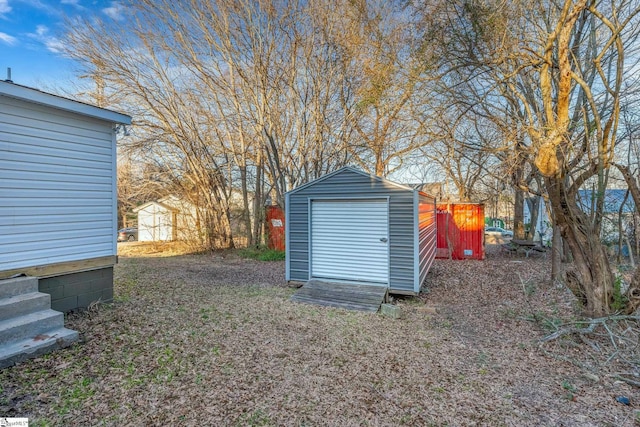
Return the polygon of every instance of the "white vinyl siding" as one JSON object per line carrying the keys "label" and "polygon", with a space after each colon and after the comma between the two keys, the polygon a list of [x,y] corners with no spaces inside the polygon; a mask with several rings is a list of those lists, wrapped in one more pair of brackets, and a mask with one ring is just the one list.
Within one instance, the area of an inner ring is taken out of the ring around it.
{"label": "white vinyl siding", "polygon": [[115,156],[112,123],[47,106],[0,95],[0,271],[116,255],[114,242],[116,227],[114,214],[115,206]]}
{"label": "white vinyl siding", "polygon": [[311,236],[312,278],[318,278],[373,283],[388,285],[389,280],[388,205],[386,200],[315,201],[311,203]]}

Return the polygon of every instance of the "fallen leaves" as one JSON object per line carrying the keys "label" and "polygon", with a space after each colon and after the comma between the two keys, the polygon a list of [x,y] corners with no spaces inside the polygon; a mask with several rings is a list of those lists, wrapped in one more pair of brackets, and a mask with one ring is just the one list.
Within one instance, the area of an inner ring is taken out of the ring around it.
{"label": "fallen leaves", "polygon": [[[294,290],[284,282],[284,263],[246,260],[227,252],[224,258],[208,255],[131,258],[122,257],[116,269],[115,303],[68,317],[67,326],[81,332],[85,343],[0,371],[0,414],[10,416],[25,416],[55,425],[161,425],[423,425],[633,425],[640,398],[637,389],[614,379],[606,369],[597,373],[598,382],[580,372],[576,366],[539,350],[537,341],[545,335],[544,324],[531,319],[568,319],[575,316],[572,294],[547,282],[549,264],[544,258],[510,260],[491,253],[485,261],[436,261],[420,297],[395,299],[405,315],[393,321],[382,316],[289,302]],[[588,357],[580,346],[575,351],[563,350],[568,357]],[[614,396],[629,396],[630,407],[616,402]],[[568,392],[567,383],[574,400],[565,399]]]}

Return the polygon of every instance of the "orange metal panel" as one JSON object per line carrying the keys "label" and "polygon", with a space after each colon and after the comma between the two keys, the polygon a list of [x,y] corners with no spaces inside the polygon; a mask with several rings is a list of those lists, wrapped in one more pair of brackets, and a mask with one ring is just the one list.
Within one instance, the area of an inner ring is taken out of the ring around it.
{"label": "orange metal panel", "polygon": [[485,258],[484,243],[484,205],[469,203],[450,203],[437,205],[437,258],[466,259],[476,259],[481,260]]}
{"label": "orange metal panel", "polygon": [[278,206],[266,206],[266,216],[268,227],[268,247],[271,249],[275,249],[281,251],[285,251],[285,213],[283,209]]}

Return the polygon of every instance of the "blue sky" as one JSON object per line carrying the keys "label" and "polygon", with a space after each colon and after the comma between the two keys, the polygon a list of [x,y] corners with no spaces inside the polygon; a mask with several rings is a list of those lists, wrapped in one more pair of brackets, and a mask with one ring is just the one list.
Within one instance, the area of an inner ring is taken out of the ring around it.
{"label": "blue sky", "polygon": [[75,75],[77,68],[75,63],[62,55],[60,37],[64,32],[64,17],[97,15],[105,19],[120,19],[124,8],[119,2],[99,0],[0,0],[0,80],[6,79],[8,66],[12,68],[12,80],[16,83],[45,90],[48,88],[68,86],[77,79]]}

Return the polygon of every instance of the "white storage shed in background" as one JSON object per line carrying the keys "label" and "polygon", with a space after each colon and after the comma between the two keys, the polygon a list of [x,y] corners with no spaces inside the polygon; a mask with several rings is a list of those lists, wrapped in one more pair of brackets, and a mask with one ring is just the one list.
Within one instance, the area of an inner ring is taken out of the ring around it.
{"label": "white storage shed in background", "polygon": [[364,284],[387,287],[390,293],[405,294],[418,294],[436,254],[436,209],[435,198],[422,192],[352,168],[346,167],[294,189],[286,195],[286,280],[291,281],[307,281],[313,279],[336,282]]}
{"label": "white storage shed in background", "polygon": [[133,209],[133,213],[137,213],[138,235],[138,241],[172,241],[177,239],[177,217],[179,210],[175,208],[162,203],[153,201],[144,204]]}
{"label": "white storage shed in background", "polygon": [[199,226],[200,223],[199,218],[202,213],[196,206],[187,200],[174,195],[169,195],[158,200],[146,203],[133,209],[133,212],[137,214],[138,241],[172,241],[179,240],[183,241],[196,240],[202,236],[202,232]]}

